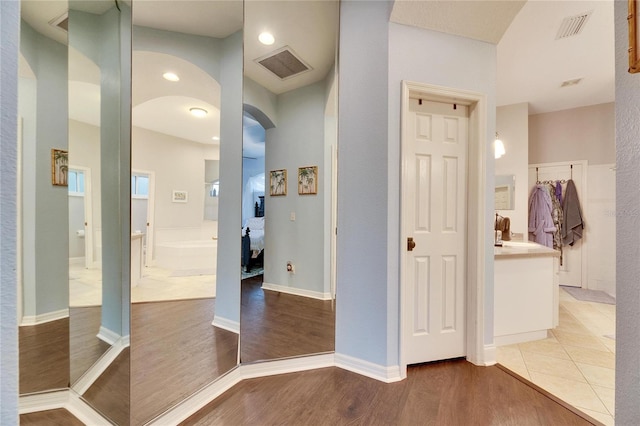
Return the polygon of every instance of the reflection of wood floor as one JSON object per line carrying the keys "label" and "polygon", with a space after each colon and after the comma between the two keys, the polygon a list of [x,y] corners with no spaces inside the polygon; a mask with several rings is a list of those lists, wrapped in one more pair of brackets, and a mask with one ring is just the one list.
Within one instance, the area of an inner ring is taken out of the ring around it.
{"label": "reflection of wood floor", "polygon": [[590,423],[529,386],[496,367],[477,367],[462,359],[410,367],[407,380],[388,384],[337,368],[328,368],[243,381],[185,421],[181,425],[210,425],[214,424],[245,425],[341,425],[345,424],[360,425],[489,425],[543,425],[586,425]]}
{"label": "reflection of wood floor", "polygon": [[136,425],[145,423],[209,383],[236,365],[238,335],[211,325],[214,315],[215,299],[198,299],[194,300],[143,303],[133,304],[131,310],[131,369],[134,373],[131,379],[131,424]]}
{"label": "reflection of wood floor", "polygon": [[325,301],[260,289],[264,277],[260,275],[242,280],[241,337],[241,362],[245,363],[254,361],[296,356],[314,353],[335,351],[335,305],[333,301]]}
{"label": "reflection of wood floor", "polygon": [[70,375],[72,384],[98,360],[110,346],[110,345],[96,337],[100,330],[101,318],[101,306],[94,306],[92,307],[74,307],[70,308],[70,352],[71,360]]}
{"label": "reflection of wood floor", "polygon": [[23,426],[50,426],[54,425],[67,426],[84,426],[84,423],[79,420],[65,409],[56,409],[54,410],[50,410],[25,414],[20,415],[20,424]]}

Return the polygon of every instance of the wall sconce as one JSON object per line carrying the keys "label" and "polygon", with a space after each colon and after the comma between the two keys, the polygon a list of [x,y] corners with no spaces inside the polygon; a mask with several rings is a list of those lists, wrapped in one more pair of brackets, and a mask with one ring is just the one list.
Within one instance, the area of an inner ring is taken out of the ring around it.
{"label": "wall sconce", "polygon": [[505,149],[503,142],[498,138],[498,132],[496,132],[496,138],[494,143],[495,159],[501,158],[506,152]]}

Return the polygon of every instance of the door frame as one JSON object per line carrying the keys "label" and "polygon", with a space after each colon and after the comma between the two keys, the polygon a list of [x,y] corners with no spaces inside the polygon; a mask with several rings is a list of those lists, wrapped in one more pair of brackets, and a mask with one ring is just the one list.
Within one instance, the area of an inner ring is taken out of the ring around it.
{"label": "door frame", "polygon": [[495,365],[495,347],[492,343],[485,345],[485,338],[494,336],[492,332],[486,333],[487,329],[492,330],[493,324],[492,317],[487,320],[485,308],[487,271],[486,258],[488,251],[487,235],[492,235],[490,219],[486,199],[487,151],[487,136],[489,132],[487,120],[487,98],[485,94],[465,90],[402,80],[401,128],[401,168],[400,191],[401,195],[400,216],[400,334],[400,367],[402,378],[406,378],[407,365],[405,356],[407,337],[407,326],[411,320],[408,316],[410,311],[406,308],[411,303],[406,276],[407,261],[406,240],[409,235],[409,227],[406,219],[407,191],[404,190],[405,182],[413,177],[407,175],[406,159],[404,158],[405,146],[408,142],[408,121],[409,101],[411,97],[419,97],[423,100],[452,103],[469,106],[467,181],[467,225],[466,280],[465,304],[466,308],[466,359],[476,365]]}
{"label": "door frame", "polygon": [[147,202],[147,212],[146,243],[144,259],[144,265],[147,267],[152,266],[152,261],[153,257],[155,240],[154,241],[155,233],[155,225],[154,221],[155,213],[155,172],[153,171],[131,168],[131,175],[137,174],[149,176],[149,184]]}
{"label": "door frame", "polygon": [[94,237],[93,212],[93,206],[92,201],[93,197],[92,178],[91,169],[84,166],[70,165],[67,167],[71,170],[77,170],[82,172],[84,176],[84,191],[83,195],[84,213],[85,249],[85,268],[89,269],[95,266],[93,245]]}

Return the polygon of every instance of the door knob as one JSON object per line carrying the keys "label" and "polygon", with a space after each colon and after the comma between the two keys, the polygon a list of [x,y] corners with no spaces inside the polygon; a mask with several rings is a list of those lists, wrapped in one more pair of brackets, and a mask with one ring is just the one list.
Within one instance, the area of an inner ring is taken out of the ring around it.
{"label": "door knob", "polygon": [[407,240],[407,250],[409,251],[413,251],[414,247],[415,249],[416,244],[413,239],[413,237],[408,237]]}

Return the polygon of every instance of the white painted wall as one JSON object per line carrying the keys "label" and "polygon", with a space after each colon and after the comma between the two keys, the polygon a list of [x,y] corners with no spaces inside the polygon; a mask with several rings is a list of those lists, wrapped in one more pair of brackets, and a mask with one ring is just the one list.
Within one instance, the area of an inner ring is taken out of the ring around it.
{"label": "white painted wall", "polygon": [[614,103],[607,103],[566,110],[533,115],[529,116],[529,164],[534,164],[578,160],[588,160],[590,164],[609,164],[615,162],[615,130]]}
{"label": "white painted wall", "polygon": [[627,1],[614,1],[615,23],[616,67],[615,82],[616,86],[615,97],[616,161],[617,165],[616,178],[616,293],[617,297],[616,314],[616,367],[615,418],[616,424],[623,425],[640,424],[640,418],[640,332],[640,287],[637,282],[640,275],[640,196],[638,189],[640,178],[640,151],[638,147],[638,136],[640,132],[640,120],[638,120],[638,105],[640,101],[640,74],[628,74],[628,45]]}
{"label": "white painted wall", "polygon": [[0,123],[0,186],[0,321],[2,325],[0,332],[0,424],[15,425],[19,423],[18,410],[18,328],[16,307],[17,295],[16,275],[17,219],[16,177],[17,167],[17,107],[18,87],[17,80],[18,70],[19,16],[19,1],[1,1],[0,6],[0,93],[0,115],[2,119]]}
{"label": "white painted wall", "polygon": [[498,210],[500,215],[510,218],[512,233],[522,233],[525,240],[528,233],[528,198],[529,194],[528,177],[528,122],[529,118],[527,102],[511,105],[498,107],[496,114],[496,129],[505,146],[506,154],[502,157],[495,160],[495,175],[515,175],[515,210]]}

